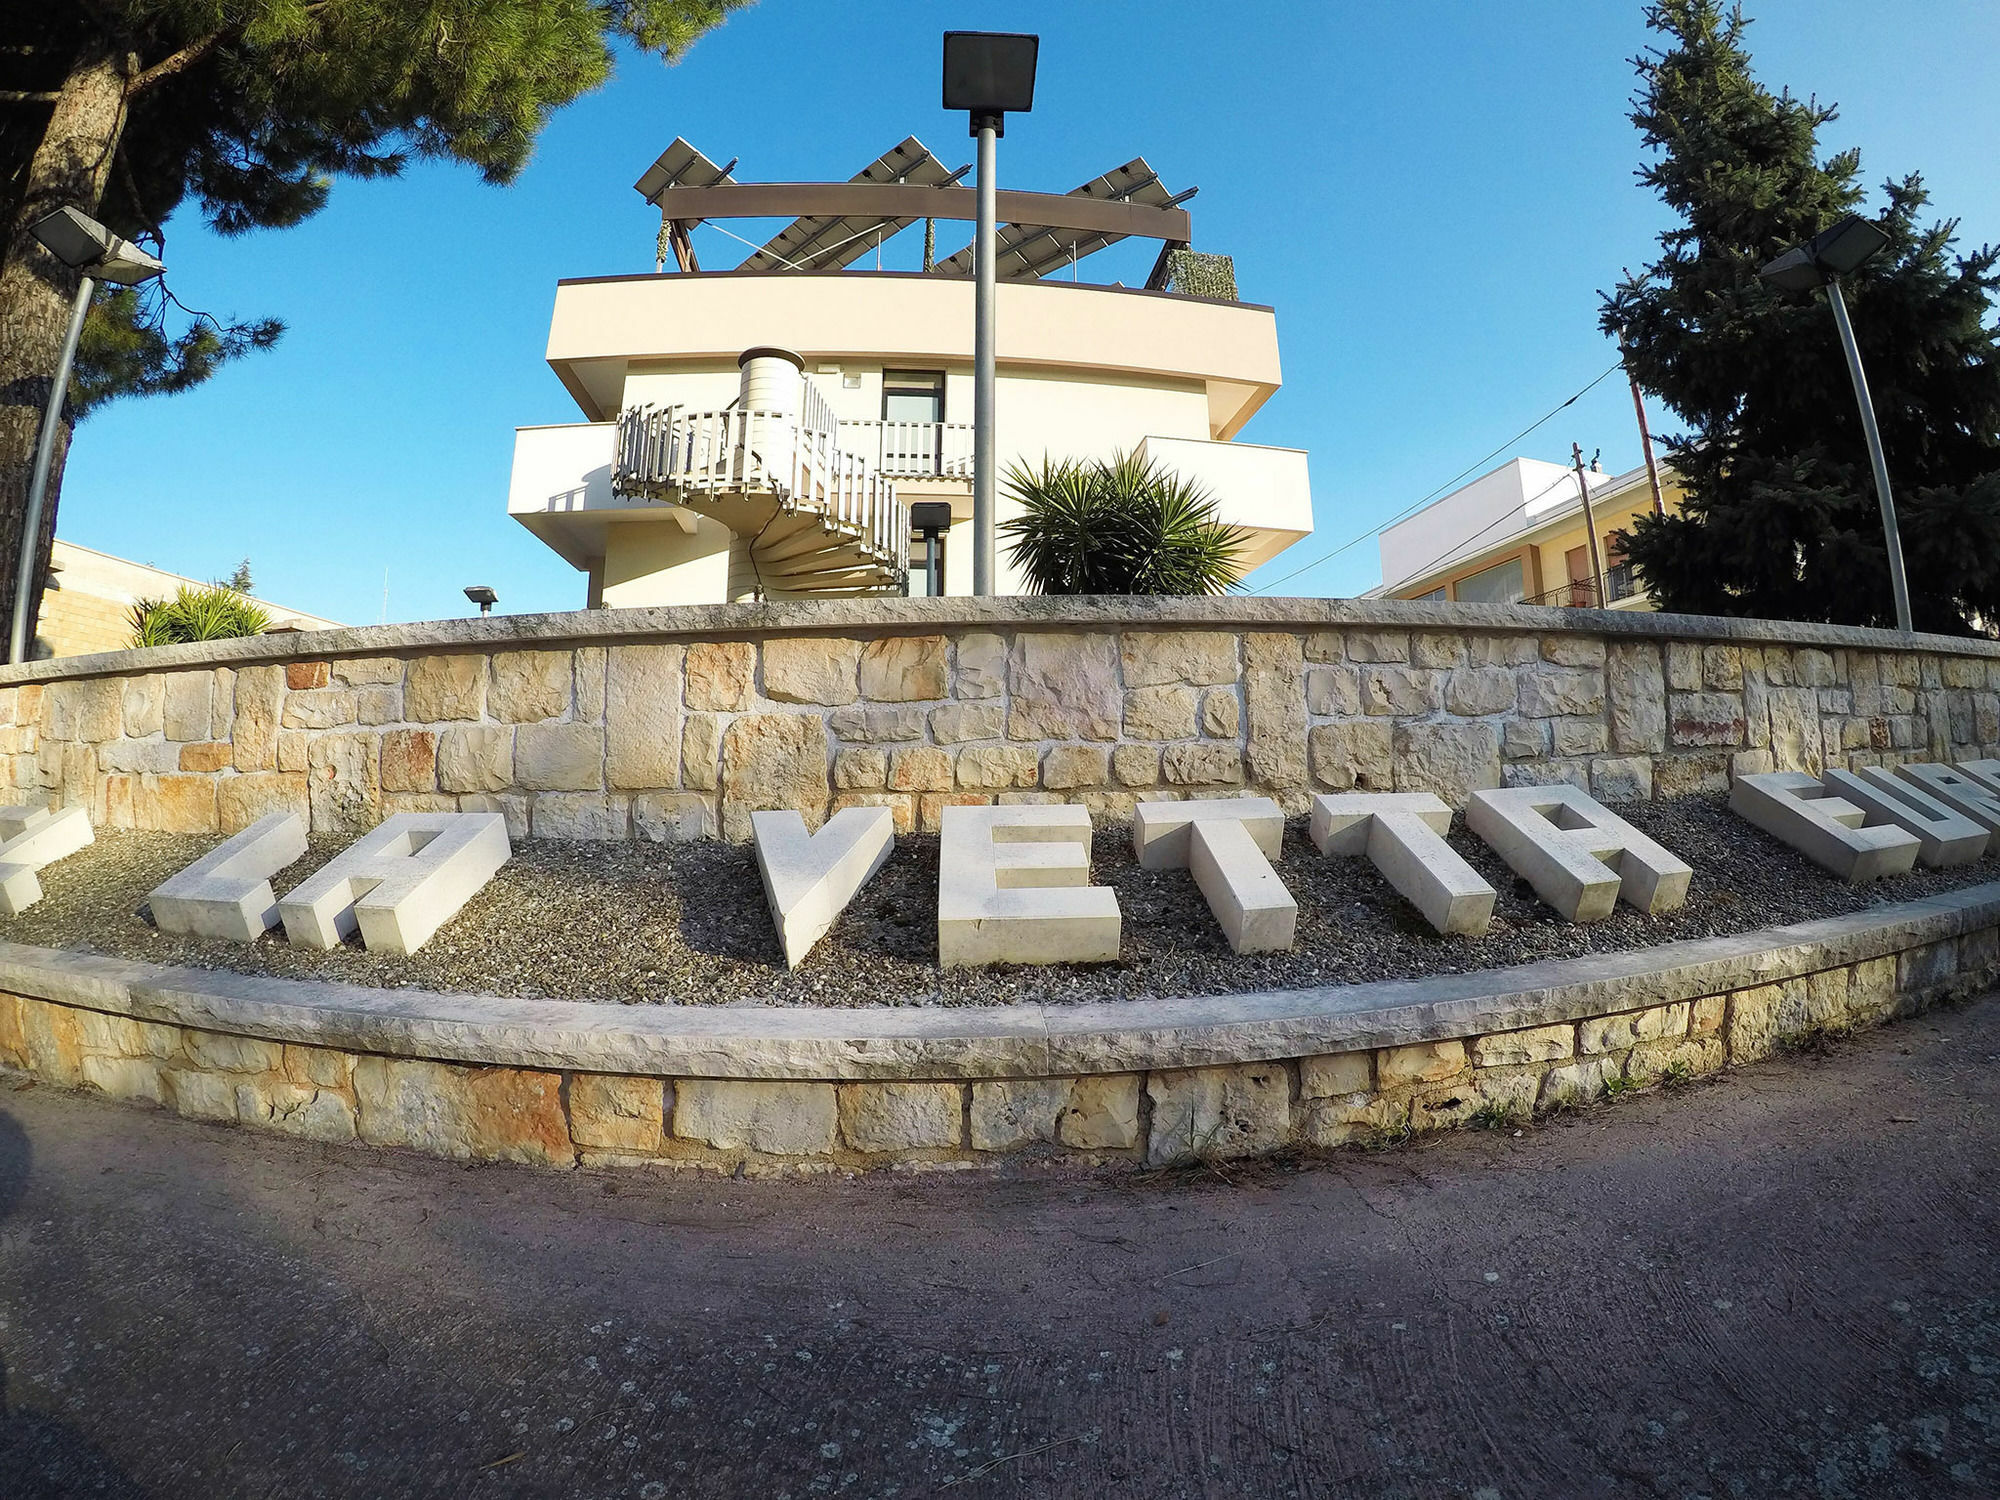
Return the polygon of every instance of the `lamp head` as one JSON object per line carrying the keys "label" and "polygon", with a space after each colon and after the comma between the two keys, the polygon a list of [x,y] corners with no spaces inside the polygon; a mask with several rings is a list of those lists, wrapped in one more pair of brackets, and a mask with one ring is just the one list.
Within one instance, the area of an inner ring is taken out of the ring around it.
{"label": "lamp head", "polygon": [[31,226],[31,232],[44,248],[67,265],[98,280],[125,285],[136,285],[164,273],[163,263],[149,253],[118,236],[74,206],[65,206],[43,217]]}
{"label": "lamp head", "polygon": [[913,502],[909,507],[912,529],[924,535],[932,535],[950,530],[952,523],[951,507],[948,501]]}
{"label": "lamp head", "polygon": [[1877,223],[1857,215],[1848,215],[1803,244],[1770,261],[1760,270],[1760,278],[1785,291],[1807,291],[1857,269],[1889,245],[1889,237]]}
{"label": "lamp head", "polygon": [[946,109],[970,111],[974,130],[989,123],[1004,133],[1004,114],[1032,110],[1039,40],[1034,34],[951,31],[943,34],[943,104]]}
{"label": "lamp head", "polygon": [[498,598],[496,591],[488,585],[466,586],[463,591],[469,601],[479,606],[482,615],[490,613]]}

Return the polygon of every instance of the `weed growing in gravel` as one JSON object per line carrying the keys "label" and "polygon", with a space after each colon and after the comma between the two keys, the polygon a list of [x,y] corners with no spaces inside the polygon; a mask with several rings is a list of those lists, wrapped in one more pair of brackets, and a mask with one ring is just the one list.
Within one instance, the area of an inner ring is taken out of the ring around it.
{"label": "weed growing in gravel", "polygon": [[1522,1122],[1522,1113],[1510,1102],[1492,1100],[1484,1103],[1468,1117],[1467,1123],[1470,1128],[1493,1131],[1511,1128]]}
{"label": "weed growing in gravel", "polygon": [[1683,1060],[1677,1060],[1662,1070],[1658,1077],[1657,1081],[1662,1087],[1670,1090],[1682,1088],[1694,1081],[1695,1076],[1691,1065]]}
{"label": "weed growing in gravel", "polygon": [[1628,1076],[1619,1076],[1606,1079],[1604,1085],[1604,1095],[1607,1100],[1615,1099],[1628,1092],[1634,1091],[1641,1087],[1640,1081]]}

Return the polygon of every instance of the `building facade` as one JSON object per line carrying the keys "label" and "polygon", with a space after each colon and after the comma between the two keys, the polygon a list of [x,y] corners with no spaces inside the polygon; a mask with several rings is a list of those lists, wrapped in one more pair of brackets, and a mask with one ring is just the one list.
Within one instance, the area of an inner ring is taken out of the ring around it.
{"label": "building facade", "polygon": [[[58,538],[53,543],[49,581],[42,597],[34,654],[37,658],[74,656],[129,649],[133,642],[132,607],[141,601],[170,598],[183,588],[203,588],[201,581],[84,547]],[[308,614],[256,598],[271,617],[271,630],[288,631],[339,628],[340,622]]]}
{"label": "building facade", "polygon": [[[517,430],[508,513],[583,573],[591,608],[928,591],[930,537],[912,524],[912,505],[948,506],[950,525],[934,533],[943,594],[972,592],[973,281],[961,254],[909,273],[855,268],[841,246],[868,245],[917,222],[968,216],[971,192],[950,182],[919,143],[907,141],[851,184],[734,185],[679,143],[638,185],[660,209],[678,269],[559,284],[546,356],[585,420]],[[1201,482],[1246,538],[1240,561],[1253,568],[1312,531],[1305,453],[1239,442],[1238,435],[1281,382],[1274,310],[1237,300],[1222,258],[1186,256],[1187,218],[1139,161],[1068,195],[1004,194],[996,400],[1001,522],[1010,514],[1003,478],[1009,465],[1136,453]],[[795,212],[794,223],[734,271],[701,271],[685,226],[730,214]],[[1165,245],[1152,285],[1138,288],[1073,281],[1079,256],[1132,234],[1155,234]],[[1001,543],[999,591],[1025,590]]]}

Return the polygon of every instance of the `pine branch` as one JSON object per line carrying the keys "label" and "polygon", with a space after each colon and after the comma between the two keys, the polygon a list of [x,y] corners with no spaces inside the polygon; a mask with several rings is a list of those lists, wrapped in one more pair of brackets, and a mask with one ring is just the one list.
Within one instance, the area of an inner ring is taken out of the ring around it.
{"label": "pine branch", "polygon": [[194,42],[138,74],[132,81],[129,92],[136,94],[164,78],[178,74],[205,56],[227,36],[228,32],[217,32]]}
{"label": "pine branch", "polygon": [[0,90],[0,102],[19,103],[54,103],[60,96],[57,91],[34,91]]}

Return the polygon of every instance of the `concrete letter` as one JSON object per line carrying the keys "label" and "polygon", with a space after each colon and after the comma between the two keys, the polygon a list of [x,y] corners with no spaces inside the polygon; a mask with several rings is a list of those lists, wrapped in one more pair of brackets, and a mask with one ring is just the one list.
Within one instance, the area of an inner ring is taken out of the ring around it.
{"label": "concrete letter", "polygon": [[1897,774],[1951,809],[1969,818],[1990,833],[2000,832],[2000,793],[1977,778],[1945,764],[1917,763],[1897,767]]}
{"label": "concrete letter", "polygon": [[38,870],[92,843],[94,837],[86,810],[75,806],[53,809],[45,807],[17,806],[0,808],[0,860],[0,915],[15,916],[40,900],[43,893],[37,875]]}
{"label": "concrete letter", "polygon": [[1256,797],[1139,804],[1135,810],[1133,828],[1134,851],[1143,869],[1188,867],[1235,952],[1283,951],[1293,946],[1298,907],[1268,861],[1282,850],[1284,815],[1272,799]]}
{"label": "concrete letter", "polygon": [[1566,784],[1477,791],[1470,796],[1467,809],[1468,826],[1499,853],[1509,866],[1532,885],[1540,898],[1571,921],[1590,922],[1609,916],[1619,898],[1650,915],[1678,908],[1686,899],[1692,868],[1577,788]]}
{"label": "concrete letter", "polygon": [[247,942],[253,942],[280,920],[270,878],[302,856],[308,848],[304,821],[294,812],[274,812],[258,820],[161,884],[148,897],[156,926],[162,931]]}
{"label": "concrete letter", "polygon": [[1732,811],[1847,882],[1855,884],[1910,871],[1919,853],[1920,840],[1897,822],[1836,795],[1813,776],[1798,772],[1773,772],[1737,775],[1728,801]]}
{"label": "concrete letter", "polygon": [[1347,793],[1315,796],[1310,830],[1315,845],[1325,856],[1366,854],[1390,885],[1420,910],[1427,922],[1440,934],[1484,935],[1489,929],[1496,893],[1445,841],[1452,814],[1448,804],[1432,793]]}
{"label": "concrete letter", "polygon": [[358,928],[366,948],[403,953],[414,952],[499,870],[512,854],[501,813],[423,813],[394,815],[354,843],[280,901],[278,910],[290,943],[330,950]]}
{"label": "concrete letter", "polygon": [[1076,805],[1024,805],[1016,806],[947,806],[942,810],[938,920],[939,962],[946,967],[1006,962],[1023,964],[1113,961],[1119,956],[1120,916],[1114,891],[1088,885],[1091,830],[1088,810]]}
{"label": "concrete letter", "polygon": [[1869,811],[1871,821],[1891,821],[1919,838],[1918,863],[1933,869],[1976,861],[1987,849],[1990,835],[1985,827],[1946,805],[1910,781],[1900,780],[1883,767],[1868,767],[1857,773],[1836,769],[1827,769],[1823,781],[1843,798]]}
{"label": "concrete letter", "polygon": [[818,832],[808,836],[803,817],[796,810],[752,812],[753,843],[768,903],[789,966],[796,967],[858,891],[888,859],[894,844],[893,815],[887,807],[852,807],[835,814]]}

